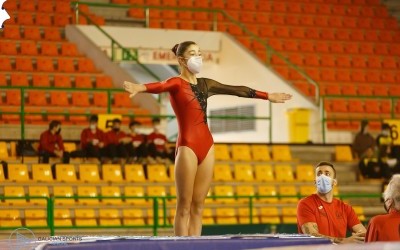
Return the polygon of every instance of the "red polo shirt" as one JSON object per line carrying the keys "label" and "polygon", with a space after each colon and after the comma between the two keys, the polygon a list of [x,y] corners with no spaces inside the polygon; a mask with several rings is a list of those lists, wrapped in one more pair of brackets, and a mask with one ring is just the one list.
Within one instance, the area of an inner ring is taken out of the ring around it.
{"label": "red polo shirt", "polygon": [[39,151],[46,151],[52,153],[54,153],[57,144],[60,150],[64,151],[63,141],[61,135],[59,134],[52,134],[48,129],[41,134],[40,138]]}

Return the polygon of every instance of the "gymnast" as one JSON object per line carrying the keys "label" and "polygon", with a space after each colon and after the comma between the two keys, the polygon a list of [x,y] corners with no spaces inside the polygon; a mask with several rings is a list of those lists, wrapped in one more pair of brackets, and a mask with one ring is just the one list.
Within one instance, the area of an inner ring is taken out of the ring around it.
{"label": "gymnast", "polygon": [[176,56],[181,70],[181,74],[161,82],[150,83],[142,85],[125,81],[123,87],[132,97],[141,92],[154,93],[169,92],[170,101],[177,118],[179,130],[176,146],[175,173],[175,181],[177,196],[177,204],[174,225],[174,232],[176,236],[201,236],[202,224],[202,214],[204,203],[212,181],[214,160],[214,152],[213,139],[207,124],[207,98],[219,94],[250,98],[264,99],[274,103],[283,103],[291,98],[291,94],[279,93],[268,93],[259,91],[243,86],[235,86],[225,85],[209,78],[196,78],[202,67],[202,58],[200,48],[195,42],[187,41],[174,45],[172,50]]}

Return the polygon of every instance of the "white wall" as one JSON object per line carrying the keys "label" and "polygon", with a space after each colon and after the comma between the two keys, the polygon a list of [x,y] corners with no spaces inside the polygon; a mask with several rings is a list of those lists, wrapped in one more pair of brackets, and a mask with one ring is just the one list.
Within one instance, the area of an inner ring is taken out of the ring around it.
{"label": "white wall", "polygon": [[[291,87],[287,82],[265,66],[262,62],[228,35],[216,32],[173,30],[151,29],[105,26],[104,29],[125,47],[138,48],[171,49],[178,42],[189,40],[197,42],[202,50],[219,52],[219,64],[212,63],[204,65],[203,70],[199,77],[209,77],[225,84],[240,85],[245,85],[258,90],[270,92],[286,92],[293,95],[293,99],[285,104],[273,104],[272,114],[273,118],[273,135],[272,142],[281,143],[289,142],[288,121],[287,110],[294,108],[306,108],[312,110],[310,139],[317,143],[321,141],[320,134],[321,128],[318,109],[314,103]],[[268,131],[269,122],[257,120],[256,131],[251,132],[214,134],[215,142],[269,142]],[[261,100],[249,99],[227,96],[219,96],[209,98],[209,110],[252,104],[256,105],[257,116],[268,116],[268,102]],[[110,46],[110,41],[94,27],[88,26],[78,26],[97,45],[103,47]]]}

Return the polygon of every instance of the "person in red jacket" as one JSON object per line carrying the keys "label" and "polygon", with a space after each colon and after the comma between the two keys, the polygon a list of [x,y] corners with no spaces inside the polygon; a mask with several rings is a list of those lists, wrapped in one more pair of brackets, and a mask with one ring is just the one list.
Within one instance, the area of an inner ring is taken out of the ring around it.
{"label": "person in red jacket", "polygon": [[161,133],[160,119],[155,117],[152,121],[153,127],[153,132],[148,135],[147,136],[148,150],[150,158],[150,162],[154,160],[156,158],[158,162],[162,162],[163,160],[168,159],[172,161],[174,161],[174,152],[170,150],[168,146],[168,142],[167,138],[165,134]]}
{"label": "person in red jacket", "polygon": [[49,157],[56,157],[61,158],[63,163],[69,163],[69,153],[65,151],[61,134],[60,135],[61,129],[61,122],[56,120],[52,120],[49,125],[49,129],[45,131],[40,135],[39,152],[39,161],[42,163],[49,163]]}
{"label": "person in red jacket", "polygon": [[90,117],[89,123],[89,127],[84,129],[81,133],[81,148],[85,157],[90,157],[99,158],[99,159],[104,156],[104,150],[103,150],[105,145],[104,142],[105,137],[103,131],[97,127],[98,123],[98,115],[94,115]]}
{"label": "person in red jacket", "polygon": [[384,199],[384,207],[388,214],[382,215],[378,215],[372,218],[371,219],[368,226],[365,239],[365,242],[388,241],[400,241],[400,174],[395,174],[397,175],[393,175],[385,190],[383,195]]}
{"label": "person in red jacket", "polygon": [[113,163],[117,163],[121,161],[122,159],[126,159],[128,157],[128,153],[124,143],[124,139],[126,138],[126,134],[122,131],[121,130],[121,120],[119,119],[114,119],[112,122],[112,129],[109,131],[105,133],[105,144],[106,144],[105,148],[106,156],[110,158],[112,158],[111,159]]}
{"label": "person in red jacket", "polygon": [[124,144],[131,160],[131,161],[136,162],[142,162],[148,155],[148,153],[146,145],[146,136],[137,132],[137,126],[141,124],[140,123],[136,121],[131,121],[129,125],[130,133],[126,135],[126,136],[122,141]]}
{"label": "person in red jacket", "polygon": [[[334,243],[363,243],[366,230],[359,220],[353,209],[350,205],[346,204],[340,200],[333,197],[333,187],[337,185],[336,175],[336,171],[332,163],[326,162],[320,162],[316,167],[315,183],[317,188],[316,194],[313,194],[300,200],[297,207],[297,224],[299,233],[330,239]],[[347,238],[346,235],[348,229],[352,231],[353,235]]]}

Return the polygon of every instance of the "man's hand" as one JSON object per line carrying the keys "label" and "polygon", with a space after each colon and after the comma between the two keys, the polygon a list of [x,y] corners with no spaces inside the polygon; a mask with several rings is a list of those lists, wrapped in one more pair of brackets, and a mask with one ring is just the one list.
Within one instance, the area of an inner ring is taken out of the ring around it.
{"label": "man's hand", "polygon": [[292,95],[284,93],[269,93],[268,95],[268,99],[270,102],[277,103],[284,103],[286,101],[291,99],[292,97]]}
{"label": "man's hand", "polygon": [[126,81],[124,81],[123,86],[123,87],[126,91],[130,93],[129,97],[131,98],[135,96],[138,93],[143,92],[147,89],[146,88],[144,85],[133,83]]}
{"label": "man's hand", "polygon": [[357,243],[359,244],[364,243],[365,237],[365,232],[361,232],[357,233],[353,233],[352,236],[351,236],[347,238],[343,238],[341,243]]}
{"label": "man's hand", "polygon": [[104,147],[104,143],[102,142],[101,142],[98,144],[99,148],[103,148]]}
{"label": "man's hand", "polygon": [[63,151],[59,150],[55,150],[54,153],[57,157],[62,158],[63,156]]}

